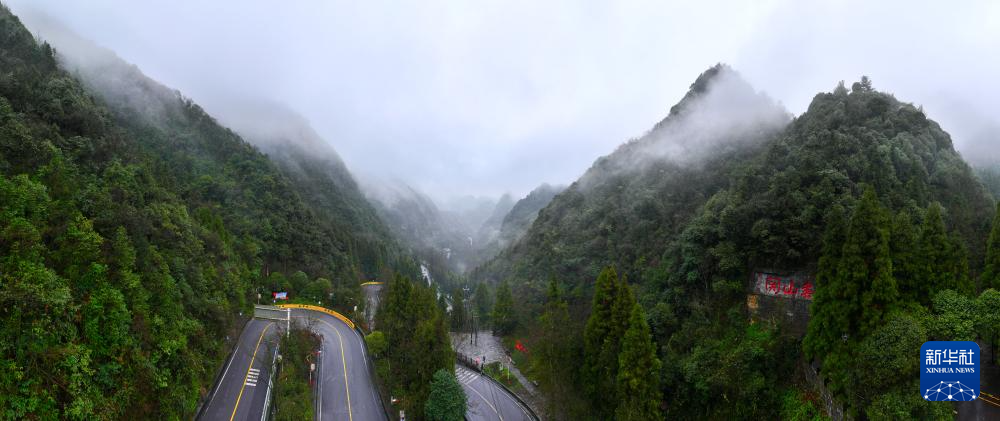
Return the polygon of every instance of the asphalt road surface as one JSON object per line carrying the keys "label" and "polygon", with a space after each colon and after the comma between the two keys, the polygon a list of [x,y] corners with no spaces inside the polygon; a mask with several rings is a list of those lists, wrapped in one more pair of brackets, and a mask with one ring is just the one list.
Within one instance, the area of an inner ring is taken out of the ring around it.
{"label": "asphalt road surface", "polygon": [[372,379],[365,354],[361,336],[339,319],[324,313],[300,309],[292,309],[292,323],[302,323],[323,338],[317,365],[317,384],[316,419],[321,420],[356,421],[385,421],[386,417],[377,393],[377,389]]}
{"label": "asphalt road surface", "polygon": [[251,319],[242,332],[233,355],[224,370],[221,380],[209,399],[200,420],[260,420],[264,414],[266,401],[269,393],[268,383],[277,340],[281,327],[274,321],[259,319]]}
{"label": "asphalt road surface", "polygon": [[469,421],[533,421],[526,409],[521,406],[519,402],[504,389],[479,373],[460,365],[456,365],[456,375],[468,398],[468,406],[466,417]]}

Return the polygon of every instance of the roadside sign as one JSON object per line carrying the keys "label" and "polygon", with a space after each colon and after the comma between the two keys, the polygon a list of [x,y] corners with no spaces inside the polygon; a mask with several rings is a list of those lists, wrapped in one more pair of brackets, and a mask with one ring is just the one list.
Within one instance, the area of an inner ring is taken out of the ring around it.
{"label": "roadside sign", "polygon": [[285,292],[273,292],[273,298],[277,300],[286,300],[288,299],[287,294],[289,293]]}

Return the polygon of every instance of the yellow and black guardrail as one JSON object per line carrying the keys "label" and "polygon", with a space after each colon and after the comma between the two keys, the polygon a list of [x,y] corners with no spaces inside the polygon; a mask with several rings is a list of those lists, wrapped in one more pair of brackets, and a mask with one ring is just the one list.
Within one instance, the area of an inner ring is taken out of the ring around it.
{"label": "yellow and black guardrail", "polygon": [[328,314],[339,319],[349,326],[351,329],[355,329],[355,325],[353,321],[347,317],[333,310],[322,307],[312,305],[304,304],[280,304],[276,307],[283,308],[290,308],[303,309],[321,312]]}
{"label": "yellow and black guardrail", "polygon": [[1000,407],[1000,398],[994,395],[981,391],[979,397],[979,399],[991,405],[996,407]]}

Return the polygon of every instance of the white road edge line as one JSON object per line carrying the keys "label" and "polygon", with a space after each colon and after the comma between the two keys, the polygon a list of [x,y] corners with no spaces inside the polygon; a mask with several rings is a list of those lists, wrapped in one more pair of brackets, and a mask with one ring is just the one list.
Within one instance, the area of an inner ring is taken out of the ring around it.
{"label": "white road edge line", "polygon": [[[219,385],[223,384],[225,378],[232,363],[235,358],[235,354],[239,349],[241,343],[242,333],[237,339],[236,348],[233,352],[232,358],[230,358],[224,371],[222,376],[219,381]],[[211,399],[209,401],[207,406],[210,406],[212,402],[217,395],[218,391],[221,387],[217,387],[213,392]]]}
{"label": "white road edge line", "polygon": [[469,388],[479,396],[490,408],[494,410],[500,420],[503,421],[503,417],[495,406],[473,386],[469,383]]}
{"label": "white road edge line", "polygon": [[320,354],[317,360],[316,380],[318,384],[317,387],[317,402],[318,406],[317,413],[317,420],[322,420],[322,403],[323,399],[322,388],[323,381],[322,376],[322,371],[324,366],[321,362],[324,354],[323,353],[322,341],[321,340],[320,349]]}

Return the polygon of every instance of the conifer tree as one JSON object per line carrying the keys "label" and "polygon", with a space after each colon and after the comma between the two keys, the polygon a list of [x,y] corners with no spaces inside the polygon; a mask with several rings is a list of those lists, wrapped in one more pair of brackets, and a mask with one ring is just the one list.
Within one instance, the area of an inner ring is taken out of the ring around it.
{"label": "conifer tree", "polygon": [[573,341],[574,332],[568,310],[568,306],[559,289],[556,279],[551,277],[549,284],[544,312],[539,318],[540,335],[536,346],[534,366],[540,380],[540,387],[547,398],[547,412],[551,414],[568,414],[574,409],[567,400],[572,393],[569,386],[573,384],[575,365],[568,363],[579,359]]}
{"label": "conifer tree", "polygon": [[893,218],[890,239],[890,250],[893,266],[893,275],[896,280],[900,295],[903,300],[910,302],[918,301],[918,292],[920,288],[916,279],[916,245],[919,237],[909,212],[902,210]]}
{"label": "conifer tree", "polygon": [[997,205],[997,210],[993,220],[991,232],[988,239],[984,270],[980,284],[982,289],[990,289],[988,288],[1000,289],[1000,201]]}
{"label": "conifer tree", "polygon": [[962,263],[966,258],[960,246],[957,246],[947,232],[943,218],[943,207],[938,203],[932,203],[928,208],[925,216],[918,245],[916,264],[918,276],[919,293],[918,297],[922,304],[928,305],[936,292],[946,289],[959,290],[961,285],[967,277],[967,263]]}
{"label": "conifer tree", "polygon": [[[607,367],[617,368],[617,363],[621,349],[621,341],[630,325],[633,307],[637,304],[632,292],[623,274],[617,282],[616,298],[612,308],[612,329],[608,336],[610,338],[616,338],[616,340],[606,340],[603,349],[603,358]],[[609,379],[613,379],[617,376],[613,369],[611,372],[606,373]]]}
{"label": "conifer tree", "polygon": [[498,287],[492,314],[493,326],[493,332],[502,335],[510,333],[515,326],[514,313],[513,315],[514,308],[512,293],[508,282],[504,281]]}
{"label": "conifer tree", "polygon": [[460,332],[464,330],[466,326],[466,312],[462,287],[456,287],[452,294],[452,300],[451,323],[452,329]]}
{"label": "conifer tree", "polygon": [[887,217],[873,188],[868,186],[853,213],[850,221],[842,258],[838,270],[838,277],[843,277],[843,282],[858,293],[852,296],[854,304],[848,317],[849,323],[848,335],[859,339],[871,332],[881,323],[884,317],[898,300],[898,291],[893,278],[892,262],[889,253]]}
{"label": "conifer tree", "polygon": [[950,235],[951,249],[951,257],[950,262],[952,269],[955,274],[955,284],[954,288],[960,293],[970,297],[974,297],[976,292],[975,286],[970,276],[969,259],[969,254],[968,249],[959,234],[954,232]]}
{"label": "conifer tree", "polygon": [[660,364],[645,315],[640,305],[633,303],[628,328],[622,340],[617,378],[618,398],[618,405],[615,411],[615,419],[619,421],[646,420],[662,419],[659,408],[661,399],[659,383]]}
{"label": "conifer tree", "polygon": [[425,402],[429,394],[433,373],[440,369],[453,370],[453,355],[447,331],[447,319],[436,303],[433,290],[418,283],[414,283],[407,277],[396,275],[389,284],[384,301],[380,305],[380,309],[376,316],[377,324],[384,333],[389,344],[387,354],[391,375],[393,390],[400,390],[403,394],[403,406],[407,412],[418,413],[424,409]]}
{"label": "conifer tree", "polygon": [[[893,269],[889,249],[888,218],[873,188],[868,187],[856,205],[842,237],[838,233],[841,228],[837,208],[831,209],[824,246],[824,255],[820,262],[817,293],[811,308],[812,315],[804,345],[807,355],[822,360],[825,374],[830,381],[830,388],[834,393],[842,394],[849,383],[850,365],[849,345],[857,343],[876,328],[898,300],[898,292],[892,274]],[[836,243],[842,240],[843,244],[840,253],[836,253]]]}
{"label": "conifer tree", "polygon": [[480,325],[483,325],[489,321],[490,313],[493,305],[491,296],[488,285],[484,282],[482,282],[477,285],[474,296],[476,314],[478,315]]}
{"label": "conifer tree", "polygon": [[619,318],[617,313],[620,309],[618,302],[623,296],[616,271],[611,267],[607,267],[600,273],[596,282],[591,312],[584,333],[584,382],[587,386],[591,401],[597,404],[596,408],[601,418],[610,418],[615,408],[615,382],[617,377],[618,359],[617,351],[621,340]]}
{"label": "conifer tree", "polygon": [[846,292],[846,287],[837,276],[837,270],[843,251],[847,228],[846,211],[841,205],[834,205],[827,215],[821,256],[819,260],[816,278],[817,287],[810,309],[811,316],[807,335],[804,340],[804,347],[807,355],[813,357],[822,357],[831,351],[838,342],[846,327],[842,317],[846,312],[846,302],[842,300]]}

